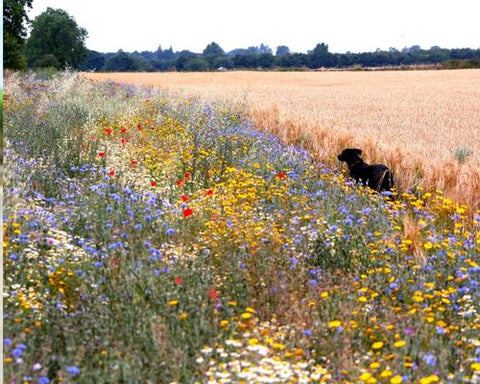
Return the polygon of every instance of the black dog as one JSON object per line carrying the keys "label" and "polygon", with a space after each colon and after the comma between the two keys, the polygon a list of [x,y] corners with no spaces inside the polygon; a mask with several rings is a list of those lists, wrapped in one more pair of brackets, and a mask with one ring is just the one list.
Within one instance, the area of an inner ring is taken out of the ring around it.
{"label": "black dog", "polygon": [[361,158],[362,150],[354,148],[348,148],[343,150],[341,154],[337,156],[339,161],[346,162],[350,172],[350,176],[357,182],[359,182],[377,191],[390,191],[394,185],[392,173],[386,165],[381,164],[367,165]]}

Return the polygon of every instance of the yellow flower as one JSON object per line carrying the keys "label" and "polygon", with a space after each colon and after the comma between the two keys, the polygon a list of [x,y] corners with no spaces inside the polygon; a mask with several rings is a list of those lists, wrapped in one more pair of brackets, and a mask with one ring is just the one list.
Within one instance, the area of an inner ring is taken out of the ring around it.
{"label": "yellow flower", "polygon": [[251,313],[243,313],[242,315],[241,313],[241,318],[245,320],[247,320],[251,318],[252,317]]}
{"label": "yellow flower", "polygon": [[480,371],[480,364],[479,362],[475,362],[471,364],[470,367],[473,371]]}
{"label": "yellow flower", "polygon": [[169,306],[174,306],[178,304],[179,302],[179,300],[170,300],[168,303]]}
{"label": "yellow flower", "polygon": [[185,312],[181,313],[178,317],[180,321],[181,320],[183,321],[187,319],[188,318],[188,314]]}
{"label": "yellow flower", "polygon": [[390,379],[390,383],[395,384],[399,384],[403,382],[403,380],[401,376],[399,375],[397,375],[395,376]]}
{"label": "yellow flower", "polygon": [[427,242],[423,245],[425,249],[427,249],[428,250],[433,248],[433,244],[429,241],[430,242]]}
{"label": "yellow flower", "polygon": [[381,372],[380,377],[385,378],[392,376],[392,372],[390,370],[386,369]]}
{"label": "yellow flower", "polygon": [[359,302],[363,302],[363,303],[368,301],[368,299],[364,296],[360,296],[358,299]]}
{"label": "yellow flower", "polygon": [[398,348],[405,346],[406,342],[404,340],[400,340],[396,342],[395,341],[394,345],[397,349]]}
{"label": "yellow flower", "polygon": [[339,320],[333,320],[328,323],[328,327],[331,328],[336,328],[341,326],[342,322]]}
{"label": "yellow flower", "polygon": [[376,342],[372,344],[371,348],[375,350],[381,349],[383,347],[384,343],[381,341],[377,342]]}
{"label": "yellow flower", "polygon": [[366,372],[365,372],[360,375],[359,380],[362,381],[367,382],[371,377],[372,379],[372,375],[370,373]]}
{"label": "yellow flower", "polygon": [[434,383],[439,381],[439,377],[436,375],[430,375],[432,376],[425,377],[420,379],[420,384],[429,384]]}

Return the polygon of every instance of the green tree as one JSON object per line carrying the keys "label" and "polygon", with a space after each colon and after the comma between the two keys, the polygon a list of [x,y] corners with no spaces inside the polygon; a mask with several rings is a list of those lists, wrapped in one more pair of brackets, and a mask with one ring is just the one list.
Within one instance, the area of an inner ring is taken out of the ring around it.
{"label": "green tree", "polygon": [[316,45],[316,46],[310,53],[310,62],[311,60],[310,67],[312,68],[329,67],[334,66],[335,60],[333,54],[329,53],[328,49],[328,45],[321,43]]}
{"label": "green tree", "polygon": [[283,45],[276,47],[276,56],[285,56],[289,54],[290,52],[288,46]]}
{"label": "green tree", "polygon": [[76,69],[86,60],[88,50],[85,45],[85,39],[88,34],[85,28],[79,27],[74,19],[65,11],[61,9],[57,9],[47,8],[47,10],[35,18],[32,23],[32,29],[31,34],[26,44],[26,53],[29,66],[37,67],[46,65],[61,68],[71,67]]}
{"label": "green tree", "polygon": [[26,29],[26,25],[29,21],[26,8],[32,8],[32,0],[3,0],[3,50],[4,48],[3,64],[4,68],[17,69],[22,69],[26,67],[26,62],[23,56],[23,50],[27,33]]}
{"label": "green tree", "polygon": [[100,69],[101,71],[104,66],[106,61],[104,55],[99,52],[90,50],[89,49],[87,57],[85,61],[80,67],[81,70],[94,70],[99,71]]}
{"label": "green tree", "polygon": [[208,44],[206,48],[204,49],[203,54],[205,56],[218,56],[223,55],[226,53],[224,51],[217,43],[213,42],[209,44]]}
{"label": "green tree", "polygon": [[116,54],[114,55],[107,60],[103,69],[108,72],[129,72],[142,71],[145,67],[145,61],[140,58],[124,52],[121,50]]}

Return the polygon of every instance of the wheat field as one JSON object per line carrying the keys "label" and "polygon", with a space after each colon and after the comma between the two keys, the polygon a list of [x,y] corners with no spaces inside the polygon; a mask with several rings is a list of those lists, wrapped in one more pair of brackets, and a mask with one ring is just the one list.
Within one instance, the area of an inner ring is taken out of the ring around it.
{"label": "wheat field", "polygon": [[210,100],[227,100],[246,107],[250,116],[259,127],[275,134],[287,142],[305,146],[328,164],[341,167],[335,156],[343,147],[357,147],[363,149],[364,160],[368,162],[384,162],[393,169],[397,187],[402,191],[419,185],[429,191],[441,188],[450,199],[466,204],[475,210],[480,208],[480,69],[468,70],[384,71],[267,72],[253,72],[241,71],[210,73],[88,73],[83,74],[93,80],[140,84],[201,97]]}

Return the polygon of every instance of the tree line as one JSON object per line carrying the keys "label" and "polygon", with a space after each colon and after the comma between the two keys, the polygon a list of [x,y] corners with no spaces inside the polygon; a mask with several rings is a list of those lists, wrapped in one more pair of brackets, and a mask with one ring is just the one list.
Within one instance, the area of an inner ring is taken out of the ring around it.
{"label": "tree line", "polygon": [[[402,68],[416,65],[437,66],[444,68],[459,68],[480,67],[480,49],[465,48],[447,49],[436,46],[424,50],[418,45],[400,50],[393,48],[373,52],[353,53],[331,53],[327,44],[322,42],[306,53],[291,52],[288,46],[283,45],[276,47],[275,52],[265,44],[225,52],[216,42],[209,43],[200,54],[188,50],[174,51],[172,47],[163,50],[160,45],[156,51],[128,52],[103,53],[86,49],[85,40],[89,33],[77,24],[74,19],[65,10],[49,8],[32,21],[28,19],[26,9],[31,8],[33,0],[4,0],[4,68],[19,69],[49,67],[60,69],[69,68],[85,70],[120,72],[145,71],[204,71],[242,69],[279,70],[294,70],[328,68]],[[29,23],[31,30],[28,39],[26,27]]]}
{"label": "tree line", "polygon": [[374,52],[354,53],[330,53],[326,43],[320,43],[307,53],[298,53],[292,52],[285,46],[278,46],[274,54],[269,46],[263,45],[225,52],[217,43],[212,42],[200,53],[195,53],[187,50],[174,52],[172,48],[164,49],[160,47],[155,51],[103,53],[89,50],[85,63],[80,66],[81,70],[108,71],[116,72],[120,71],[202,71],[244,69],[275,70],[281,69],[292,70],[330,68],[368,68],[426,66],[436,65],[442,68],[461,68],[480,67],[480,49],[463,48],[459,49],[446,49],[438,47],[423,49],[418,46],[414,46],[400,50],[392,48],[387,51],[378,50]]}

